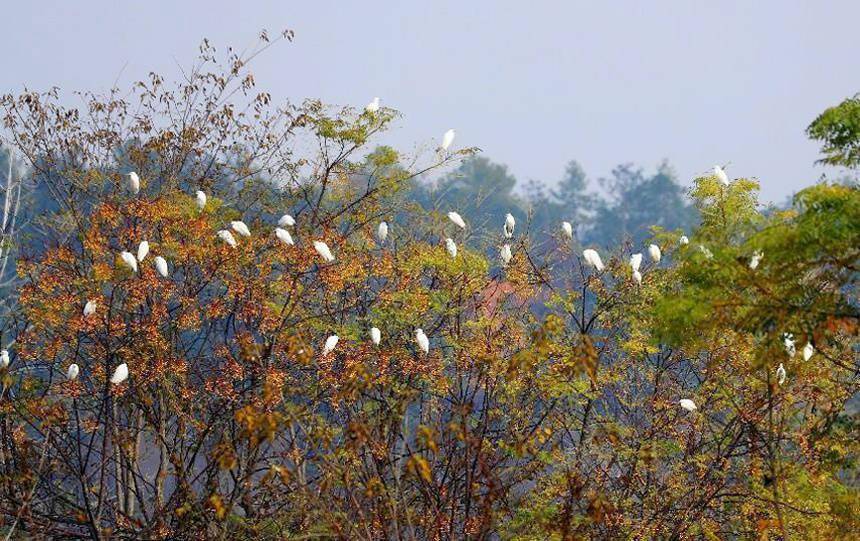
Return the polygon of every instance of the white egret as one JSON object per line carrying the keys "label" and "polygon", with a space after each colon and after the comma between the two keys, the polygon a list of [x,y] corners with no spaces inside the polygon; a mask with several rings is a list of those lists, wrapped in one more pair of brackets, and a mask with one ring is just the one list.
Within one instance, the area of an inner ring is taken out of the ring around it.
{"label": "white egret", "polygon": [[71,381],[75,380],[79,374],[79,366],[74,363],[68,367],[66,375],[67,379]]}
{"label": "white egret", "polygon": [[371,114],[375,113],[379,110],[380,106],[380,98],[375,96],[372,101],[366,105],[365,110],[366,112]]}
{"label": "white egret", "polygon": [[783,336],[783,341],[786,352],[790,358],[794,357],[796,353],[795,341],[793,335],[789,333],[785,333]]}
{"label": "white egret", "polygon": [[388,235],[389,229],[388,225],[384,220],[378,225],[377,234],[380,243],[385,243]]}
{"label": "white egret", "polygon": [[813,355],[815,351],[813,346],[812,344],[808,342],[804,347],[802,351],[804,361],[808,361]]}
{"label": "white egret", "polygon": [[661,258],[661,252],[660,247],[654,244],[650,244],[648,248],[648,253],[651,258],[655,263],[659,263]]}
{"label": "white egret", "polygon": [[755,270],[759,266],[760,262],[763,257],[763,252],[757,250],[750,259],[749,266],[750,270]]}
{"label": "white egret", "polygon": [[314,241],[313,244],[315,249],[319,255],[323,258],[325,262],[332,262],[336,260],[326,243],[322,241]]}
{"label": "white egret", "polygon": [[421,328],[416,328],[415,335],[416,341],[419,347],[425,354],[429,353],[429,339]]}
{"label": "white egret", "polygon": [[9,366],[10,362],[9,354],[7,350],[3,349],[4,350],[0,350],[0,368],[5,368]]}
{"label": "white egret", "polygon": [[689,244],[689,239],[686,235],[682,235],[679,239],[679,245],[683,246]]}
{"label": "white egret", "polygon": [[597,251],[593,249],[587,249],[583,251],[583,256],[587,263],[591,266],[595,268],[598,272],[603,271],[605,267]]}
{"label": "white egret", "polygon": [[713,258],[713,254],[708,248],[703,245],[699,245],[700,250],[708,260]]}
{"label": "white egret", "polygon": [[724,186],[728,186],[730,182],[726,173],[720,165],[715,165],[713,169],[713,174]]}
{"label": "white egret", "polygon": [[781,385],[785,382],[786,378],[786,371],[782,363],[780,363],[778,368],[776,372],[778,383],[780,385]]}
{"label": "white egret", "polygon": [[196,204],[199,210],[203,210],[207,202],[207,198],[206,194],[202,191],[198,190],[196,193]]}
{"label": "white egret", "polygon": [[643,256],[641,253],[637,253],[630,256],[630,264],[633,272],[639,271]]}
{"label": "white egret", "polygon": [[129,190],[135,195],[139,193],[140,187],[140,178],[136,172],[133,171],[127,174],[128,178],[128,182]]}
{"label": "white egret", "polygon": [[641,273],[637,270],[638,271],[633,271],[632,276],[634,280],[637,284],[641,285],[642,281],[642,277]]}
{"label": "white egret", "polygon": [[162,277],[167,278],[169,274],[168,265],[166,260],[161,256],[156,256],[154,259],[154,265],[157,271]]}
{"label": "white egret", "polygon": [[228,230],[220,230],[217,232],[217,236],[231,247],[234,248],[238,245],[232,233]]}
{"label": "white egret", "polygon": [[512,238],[515,226],[515,219],[512,214],[508,213],[506,216],[504,227],[504,234],[506,238]]}
{"label": "white egret", "polygon": [[250,237],[251,233],[247,225],[242,221],[231,221],[231,225],[232,229],[241,235],[246,237]]}
{"label": "white egret", "polygon": [[442,151],[447,151],[454,140],[455,136],[455,129],[448,129],[444,134],[441,143],[440,147]]}
{"label": "white egret", "polygon": [[561,228],[563,232],[569,239],[573,239],[573,230],[571,222],[563,221],[561,227]]}
{"label": "white egret", "polygon": [[278,224],[281,227],[291,227],[295,225],[295,220],[290,214],[285,214],[279,219]]}
{"label": "white egret", "polygon": [[339,340],[339,336],[335,334],[330,336],[326,339],[321,355],[325,356],[332,352],[336,346]]}
{"label": "white egret", "polygon": [[121,383],[127,379],[129,375],[129,371],[128,367],[126,363],[122,363],[116,367],[110,379],[110,383],[116,385]]}
{"label": "white egret", "polygon": [[504,244],[500,251],[500,260],[505,268],[510,262],[512,258],[512,253],[511,248],[509,244]]}
{"label": "white egret", "polygon": [[452,258],[456,258],[457,254],[457,247],[455,242],[450,238],[446,238],[445,243],[446,249],[448,253]]}
{"label": "white egret", "polygon": [[86,302],[83,311],[83,316],[88,317],[96,312],[97,306],[97,302],[90,300]]}
{"label": "white egret", "polygon": [[140,242],[137,252],[137,261],[142,262],[149,252],[149,242],[145,240]]}
{"label": "white egret", "polygon": [[679,402],[680,406],[687,411],[693,412],[698,409],[694,401],[690,399],[680,399]]}
{"label": "white egret", "polygon": [[138,270],[137,260],[130,252],[126,251],[122,251],[120,255],[123,261],[135,274]]}
{"label": "white egret", "polygon": [[466,224],[460,214],[454,211],[450,211],[447,215],[450,220],[456,225],[462,229],[466,229]]}
{"label": "white egret", "polygon": [[370,330],[370,334],[371,340],[374,345],[379,345],[381,341],[381,330],[376,327],[372,327]]}
{"label": "white egret", "polygon": [[290,245],[294,245],[294,241],[290,233],[286,230],[282,228],[278,227],[279,228],[275,228],[275,234],[278,239],[285,244]]}

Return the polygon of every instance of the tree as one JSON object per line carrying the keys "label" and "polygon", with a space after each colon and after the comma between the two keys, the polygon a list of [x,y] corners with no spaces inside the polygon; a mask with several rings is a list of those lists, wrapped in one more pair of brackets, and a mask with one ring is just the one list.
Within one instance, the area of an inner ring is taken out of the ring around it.
{"label": "tree", "polygon": [[814,120],[807,128],[807,135],[812,139],[822,143],[821,153],[825,155],[817,161],[825,164],[856,168],[860,163],[860,97],[855,96],[846,99],[838,105],[827,109]]}

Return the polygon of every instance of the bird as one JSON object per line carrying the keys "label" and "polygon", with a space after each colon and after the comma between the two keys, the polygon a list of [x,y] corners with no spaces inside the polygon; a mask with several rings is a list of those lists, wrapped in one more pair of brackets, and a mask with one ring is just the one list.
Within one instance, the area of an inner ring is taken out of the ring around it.
{"label": "bird", "polygon": [[808,361],[813,355],[815,351],[813,346],[812,344],[808,342],[804,347],[802,351],[804,361]]}
{"label": "bird", "polygon": [[649,255],[655,263],[659,263],[661,256],[661,252],[660,247],[654,244],[650,244],[648,248]]}
{"label": "bird", "polygon": [[504,234],[506,238],[512,238],[515,226],[515,219],[512,214],[508,213],[506,216],[505,222],[503,230],[504,230]]}
{"label": "bird", "polygon": [[97,302],[90,300],[86,302],[83,311],[83,316],[88,317],[96,312],[97,306]]}
{"label": "bird", "polygon": [[713,254],[708,248],[703,245],[699,245],[700,250],[708,260],[713,258]]}
{"label": "bird", "polygon": [[135,195],[139,193],[140,187],[140,178],[136,172],[133,171],[127,174],[128,178],[128,183],[130,191]]}
{"label": "bird", "polygon": [[604,270],[605,267],[597,251],[593,249],[587,249],[583,251],[583,256],[588,264],[593,267],[599,272]]}
{"label": "bird", "polygon": [[633,272],[639,271],[643,256],[641,253],[637,253],[630,256],[630,264]]}
{"label": "bird", "polygon": [[68,367],[66,375],[67,379],[71,381],[75,380],[78,376],[79,372],[79,366],[74,363]]}
{"label": "bird", "polygon": [[694,401],[689,399],[679,399],[679,403],[682,408],[690,412],[697,410],[697,407]]}
{"label": "bird", "polygon": [[454,140],[456,134],[454,129],[448,129],[444,134],[441,142],[440,149],[443,151],[447,151]]}
{"label": "bird", "polygon": [[140,242],[137,252],[137,261],[142,262],[149,252],[149,242],[145,240]]}
{"label": "bird", "polygon": [[641,273],[637,270],[632,272],[632,276],[634,280],[635,280],[637,284],[641,285],[642,281],[642,277]]}
{"label": "bird", "polygon": [[228,230],[220,230],[217,232],[217,236],[231,247],[234,248],[238,245],[232,233]]}
{"label": "bird", "polygon": [[785,333],[783,336],[783,341],[786,352],[790,358],[794,357],[796,353],[795,341],[793,335],[789,333]]}
{"label": "bird", "polygon": [[689,239],[686,235],[682,235],[679,239],[679,245],[683,246],[689,244]]}
{"label": "bird", "polygon": [[231,225],[232,229],[241,235],[246,237],[250,237],[251,233],[247,225],[242,221],[231,221]]}
{"label": "bird", "polygon": [[426,354],[429,353],[429,339],[421,328],[416,328],[415,333],[416,342],[421,350]]}
{"label": "bird", "polygon": [[502,265],[506,267],[510,262],[512,258],[512,253],[511,248],[509,244],[502,245],[500,252],[500,258]]}
{"label": "bird", "polygon": [[293,239],[290,233],[285,229],[278,227],[275,230],[275,234],[277,238],[285,244],[290,245],[294,245]]}
{"label": "bird", "polygon": [[450,220],[456,225],[462,229],[466,229],[466,224],[460,214],[454,211],[450,211],[447,215]]}
{"label": "bird", "polygon": [[325,262],[331,262],[335,261],[335,257],[332,254],[328,246],[325,242],[321,241],[314,241],[313,244],[315,249],[319,255],[323,258]]}
{"label": "bird", "polygon": [[196,204],[199,210],[203,210],[207,202],[207,198],[206,194],[202,191],[198,190],[196,193]]}
{"label": "bird", "polygon": [[389,230],[388,224],[384,220],[378,225],[377,234],[380,243],[384,243],[387,238]]}
{"label": "bird", "polygon": [[138,270],[137,260],[130,252],[126,251],[122,251],[120,255],[123,261],[135,274]]}
{"label": "bird", "polygon": [[322,356],[325,356],[332,352],[336,346],[339,340],[339,336],[335,334],[328,336],[324,344],[322,352]]}
{"label": "bird", "polygon": [[456,258],[457,254],[457,247],[455,242],[450,238],[446,238],[445,243],[447,251],[451,258]]}
{"label": "bird", "polygon": [[285,214],[279,219],[278,224],[281,227],[291,227],[295,225],[295,220],[290,214]]}
{"label": "bird", "polygon": [[161,256],[156,256],[154,259],[154,265],[157,271],[162,277],[167,278],[169,274],[167,261]]}
{"label": "bird", "polygon": [[563,233],[570,239],[574,238],[573,237],[573,229],[571,223],[566,221],[563,221],[561,227]]}
{"label": "bird", "polygon": [[110,379],[110,383],[116,385],[121,383],[127,379],[129,375],[129,371],[128,367],[126,363],[122,363],[116,367]]}
{"label": "bird", "polygon": [[365,110],[366,112],[371,114],[375,113],[379,110],[380,106],[380,98],[375,96],[372,101],[366,105]]}
{"label": "bird", "polygon": [[7,350],[3,349],[4,350],[0,350],[0,368],[5,368],[9,366],[10,362],[9,354]]}
{"label": "bird", "polygon": [[778,383],[780,385],[781,385],[785,382],[786,378],[786,371],[782,363],[780,363],[778,368],[776,372]]}
{"label": "bird", "polygon": [[758,251],[753,254],[750,260],[749,265],[750,270],[756,270],[760,262],[763,257],[763,252]]}
{"label": "bird", "polygon": [[716,164],[713,169],[714,176],[725,186],[728,186],[730,182],[729,181],[728,177],[723,168]]}
{"label": "bird", "polygon": [[376,327],[372,327],[370,330],[370,334],[371,340],[374,345],[379,345],[381,341],[381,330]]}

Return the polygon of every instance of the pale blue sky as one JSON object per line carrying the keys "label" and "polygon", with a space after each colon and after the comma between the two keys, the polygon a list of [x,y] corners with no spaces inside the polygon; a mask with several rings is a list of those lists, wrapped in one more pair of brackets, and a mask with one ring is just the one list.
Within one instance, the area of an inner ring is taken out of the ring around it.
{"label": "pale blue sky", "polygon": [[276,46],[254,63],[258,85],[279,98],[319,97],[331,103],[363,105],[375,95],[405,115],[384,141],[408,151],[456,127],[459,145],[480,146],[489,158],[507,164],[518,179],[558,180],[568,159],[578,159],[592,178],[607,174],[618,162],[631,161],[651,169],[667,158],[684,182],[716,163],[731,162],[730,175],[759,177],[765,198],[777,201],[829,171],[813,165],[818,147],[805,139],[804,129],[817,113],[860,90],[858,62],[860,2],[740,1],[446,1],[177,1],[151,0],[144,2],[42,0],[4,5],[0,46],[5,50],[0,90],[43,89],[55,84],[65,91],[108,88],[125,65],[122,80],[138,79],[153,70],[169,75],[177,74],[176,62],[189,66],[203,37],[222,47],[251,45],[260,28],[296,30],[295,43]]}

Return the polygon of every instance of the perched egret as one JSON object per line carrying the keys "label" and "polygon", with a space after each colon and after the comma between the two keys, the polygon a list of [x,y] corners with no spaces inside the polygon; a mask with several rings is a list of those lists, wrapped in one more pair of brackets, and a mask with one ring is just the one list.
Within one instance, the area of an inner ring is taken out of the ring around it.
{"label": "perched egret", "polygon": [[637,284],[641,285],[642,281],[642,277],[641,273],[637,270],[632,272],[632,276],[634,280]]}
{"label": "perched egret", "polygon": [[759,265],[760,262],[763,257],[763,252],[758,251],[753,254],[749,263],[749,268],[754,271]]}
{"label": "perched egret", "polygon": [[275,229],[275,234],[278,239],[285,244],[290,245],[294,245],[293,239],[290,233],[286,230],[279,227]]}
{"label": "perched egret", "polygon": [[202,191],[198,190],[196,193],[196,204],[199,210],[203,210],[207,202],[207,198],[206,194]]}
{"label": "perched egret", "polygon": [[378,226],[377,232],[377,236],[380,243],[385,243],[388,235],[389,229],[388,224],[383,220]]}
{"label": "perched egret", "polygon": [[500,260],[505,268],[510,262],[512,258],[512,253],[511,248],[509,244],[504,244],[500,250]]}
{"label": "perched egret", "polygon": [[460,214],[454,211],[450,211],[447,215],[450,220],[456,225],[464,230],[466,228],[466,224]]}
{"label": "perched egret", "polygon": [[716,164],[713,169],[713,174],[724,186],[728,186],[730,182],[727,175],[723,169],[723,168]]}
{"label": "perched egret", "polygon": [[630,264],[633,272],[639,271],[643,256],[641,253],[637,253],[630,256]]}
{"label": "perched egret", "polygon": [[120,255],[123,261],[135,274],[138,270],[137,260],[130,252],[126,251],[122,251]]}
{"label": "perched egret", "polygon": [[167,261],[161,256],[156,256],[154,259],[154,265],[157,271],[162,277],[167,278],[169,273]]}
{"label": "perched egret", "polygon": [[336,346],[339,340],[339,336],[335,334],[329,336],[326,340],[322,352],[322,356],[325,356],[332,352]]}
{"label": "perched egret", "polygon": [[571,223],[566,221],[563,221],[561,227],[563,233],[570,239],[574,238],[573,237],[573,229]]}
{"label": "perched egret", "polygon": [[454,241],[450,238],[446,238],[445,243],[446,249],[448,253],[452,258],[456,258],[457,254],[457,247]]}
{"label": "perched egret", "polygon": [[689,239],[686,235],[682,235],[679,239],[679,245],[683,246],[689,244]]}
{"label": "perched egret", "polygon": [[786,352],[790,358],[794,357],[796,353],[795,341],[793,335],[789,333],[785,333],[783,336],[783,341]]}
{"label": "perched egret", "polygon": [[785,382],[786,378],[786,371],[782,363],[780,363],[778,368],[776,372],[778,383],[780,385],[781,385]]}
{"label": "perched egret", "polygon": [[10,362],[9,354],[7,350],[3,349],[4,350],[0,350],[0,368],[5,368],[9,366]]}
{"label": "perched egret", "polygon": [[295,220],[290,214],[285,214],[279,219],[278,224],[281,227],[291,227],[295,225]]}
{"label": "perched egret", "polygon": [[429,339],[421,328],[417,328],[415,331],[415,335],[416,341],[419,347],[425,354],[429,353]]}
{"label": "perched egret", "polygon": [[127,174],[128,178],[128,182],[129,190],[135,195],[139,193],[140,187],[140,179],[137,173],[133,171]]}
{"label": "perched egret", "polygon": [[241,235],[246,237],[250,237],[251,233],[247,225],[242,221],[231,221],[231,225],[232,229]]}
{"label": "perched egret", "polygon": [[804,361],[808,361],[813,355],[815,350],[812,344],[808,342],[804,347],[802,351]]}
{"label": "perched egret", "polygon": [[697,410],[697,407],[694,401],[689,399],[679,399],[679,403],[682,408],[690,412]]}
{"label": "perched egret", "polygon": [[97,304],[95,301],[90,300],[86,302],[83,311],[83,316],[88,317],[96,312]]}
{"label": "perched egret", "polygon": [[217,232],[217,236],[231,247],[234,248],[238,245],[232,233],[228,230],[220,230]]}
{"label": "perched egret", "polygon": [[68,367],[66,375],[67,379],[71,381],[75,380],[79,374],[79,366],[74,363]]}
{"label": "perched egret", "polygon": [[379,110],[380,106],[380,98],[375,96],[372,101],[366,105],[365,110],[366,112],[371,114],[375,113]]}
{"label": "perched egret", "polygon": [[332,262],[336,260],[326,243],[322,241],[314,241],[313,244],[315,249],[319,255],[323,258],[325,262]]}
{"label": "perched egret", "polygon": [[137,252],[137,261],[142,262],[149,252],[149,242],[145,240],[140,242]]}
{"label": "perched egret", "polygon": [[661,252],[660,247],[654,244],[650,244],[648,248],[648,253],[651,258],[655,263],[659,263],[661,258]]}
{"label": "perched egret", "polygon": [[699,245],[700,250],[708,260],[713,258],[713,254],[708,248],[703,245]]}
{"label": "perched egret", "polygon": [[508,213],[506,216],[504,227],[504,234],[506,238],[512,238],[515,226],[515,219],[512,214]]}
{"label": "perched egret", "polygon": [[370,334],[371,340],[374,345],[379,345],[381,341],[381,330],[376,327],[372,327],[370,330]]}
{"label": "perched egret", "polygon": [[587,263],[591,266],[595,268],[598,272],[603,271],[605,267],[597,251],[593,249],[587,249],[583,251],[583,256]]}
{"label": "perched egret", "polygon": [[129,372],[128,367],[126,363],[122,363],[116,367],[110,379],[110,383],[115,384],[119,384],[126,380],[129,376]]}
{"label": "perched egret", "polygon": [[447,151],[452,143],[455,137],[455,129],[448,129],[443,136],[440,147],[441,151]]}

